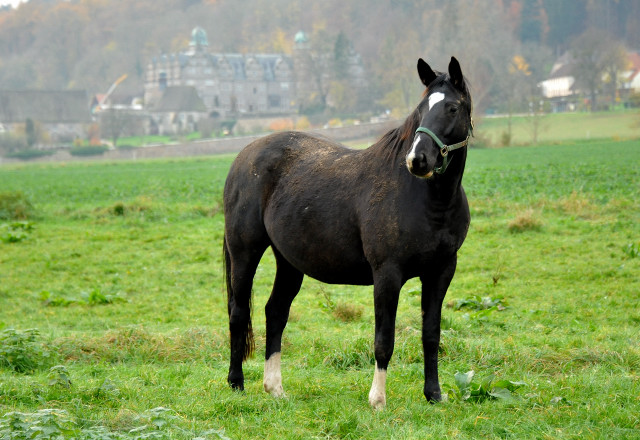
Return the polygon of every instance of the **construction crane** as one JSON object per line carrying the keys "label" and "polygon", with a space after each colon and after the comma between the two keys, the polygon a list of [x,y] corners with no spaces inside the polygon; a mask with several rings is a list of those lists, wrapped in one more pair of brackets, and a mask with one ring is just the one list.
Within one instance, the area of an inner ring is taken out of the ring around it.
{"label": "construction crane", "polygon": [[98,109],[102,109],[102,108],[104,104],[115,89],[116,89],[118,85],[124,81],[128,76],[127,74],[124,74],[115,81],[110,87],[107,92],[98,103]]}

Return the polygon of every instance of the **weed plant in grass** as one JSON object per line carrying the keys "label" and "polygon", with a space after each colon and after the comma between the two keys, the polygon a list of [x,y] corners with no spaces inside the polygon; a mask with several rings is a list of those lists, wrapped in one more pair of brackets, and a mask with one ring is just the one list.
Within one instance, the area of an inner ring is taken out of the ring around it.
{"label": "weed plant in grass", "polygon": [[[0,360],[0,437],[26,438],[37,429],[61,429],[58,438],[306,438],[463,438],[638,438],[640,434],[640,349],[638,345],[640,284],[640,150],[635,142],[592,141],[533,147],[470,151],[464,181],[472,211],[472,223],[446,301],[452,305],[443,310],[439,376],[450,400],[430,406],[422,396],[420,284],[413,279],[403,288],[397,317],[395,353],[389,368],[387,409],[373,412],[366,401],[373,370],[373,304],[371,287],[324,285],[307,278],[293,306],[283,342],[283,379],[287,398],[274,399],[262,391],[263,360],[260,354],[246,363],[246,393],[231,392],[226,383],[228,361],[226,301],[222,281],[222,188],[232,157],[126,163],[23,165],[0,167],[0,192],[22,193],[36,214],[27,240],[0,243],[0,333],[0,353],[23,354],[31,363],[19,370]],[[276,270],[273,256],[267,251],[258,270],[254,287],[254,325],[259,353],[265,348],[264,308]],[[524,224],[527,216],[538,225],[511,232],[512,224]]]}

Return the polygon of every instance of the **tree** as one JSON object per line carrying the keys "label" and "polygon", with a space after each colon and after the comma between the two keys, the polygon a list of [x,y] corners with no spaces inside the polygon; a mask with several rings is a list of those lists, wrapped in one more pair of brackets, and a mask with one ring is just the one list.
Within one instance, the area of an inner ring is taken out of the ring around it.
{"label": "tree", "polygon": [[542,0],[524,0],[522,6],[520,28],[520,40],[523,42],[533,41],[531,42],[541,43],[544,41],[548,28],[548,20]]}
{"label": "tree", "polygon": [[27,118],[26,120],[25,127],[25,132],[26,140],[28,148],[32,148],[35,144],[37,141],[37,135],[35,126],[34,122],[31,118]]}
{"label": "tree", "polygon": [[[607,33],[599,29],[589,28],[575,39],[572,43],[571,50],[574,61],[573,75],[579,88],[588,94],[590,101],[590,110],[594,112],[597,108],[597,93],[602,89],[606,72],[617,72],[623,70],[626,65],[626,52],[621,43],[615,40]],[[616,78],[612,78],[615,88]]]}
{"label": "tree", "polygon": [[528,80],[531,76],[531,72],[530,67],[525,58],[520,55],[515,55],[508,64],[507,75],[505,76],[502,91],[504,96],[503,99],[506,105],[507,121],[507,131],[503,136],[503,144],[508,147],[511,143],[512,137],[512,118],[514,111],[517,111],[522,101],[530,95],[528,84]]}
{"label": "tree", "polygon": [[112,140],[112,146],[116,148],[118,140],[125,132],[133,127],[135,122],[135,117],[130,111],[113,108],[109,108],[100,113],[101,133]]}

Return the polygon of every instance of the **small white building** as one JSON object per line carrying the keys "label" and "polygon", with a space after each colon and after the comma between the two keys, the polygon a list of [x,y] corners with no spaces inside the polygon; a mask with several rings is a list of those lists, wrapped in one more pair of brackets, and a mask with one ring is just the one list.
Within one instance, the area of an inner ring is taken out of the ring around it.
{"label": "small white building", "polygon": [[624,71],[621,75],[622,79],[623,77],[622,88],[626,91],[632,93],[640,93],[640,53],[636,52],[630,52],[628,55],[629,66],[628,70]]}
{"label": "small white building", "polygon": [[[548,78],[538,84],[542,95],[551,103],[554,112],[575,110],[577,95],[580,91],[576,89],[575,78],[573,75],[574,62],[569,53],[567,52],[555,62],[550,73]],[[618,90],[619,97],[627,97],[632,93],[640,93],[640,54],[636,52],[629,52],[627,56],[629,63],[629,68],[618,76],[621,80]]]}

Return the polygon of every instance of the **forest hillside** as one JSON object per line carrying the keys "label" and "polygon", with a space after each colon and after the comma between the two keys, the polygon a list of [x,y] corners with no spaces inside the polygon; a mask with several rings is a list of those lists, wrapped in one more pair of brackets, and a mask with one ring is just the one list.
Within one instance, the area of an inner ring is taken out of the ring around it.
{"label": "forest hillside", "polygon": [[[134,94],[142,92],[145,67],[153,56],[186,49],[192,28],[200,26],[207,31],[211,51],[247,53],[291,53],[295,33],[303,29],[317,50],[335,51],[338,36],[342,34],[361,56],[369,78],[371,102],[386,108],[405,108],[411,106],[420,85],[415,76],[415,62],[419,56],[443,70],[451,54],[459,58],[472,84],[477,107],[497,106],[510,99],[504,89],[530,89],[548,74],[554,60],[576,42],[585,31],[595,31],[631,49],[640,47],[640,3],[636,0],[453,0],[444,2],[433,0],[327,0],[320,2],[301,0],[30,0],[14,9],[7,7],[0,9],[0,90],[60,90],[81,89],[93,93],[104,93],[118,77],[129,75],[119,90]],[[524,73],[526,81],[512,84],[506,81],[515,70]]]}

